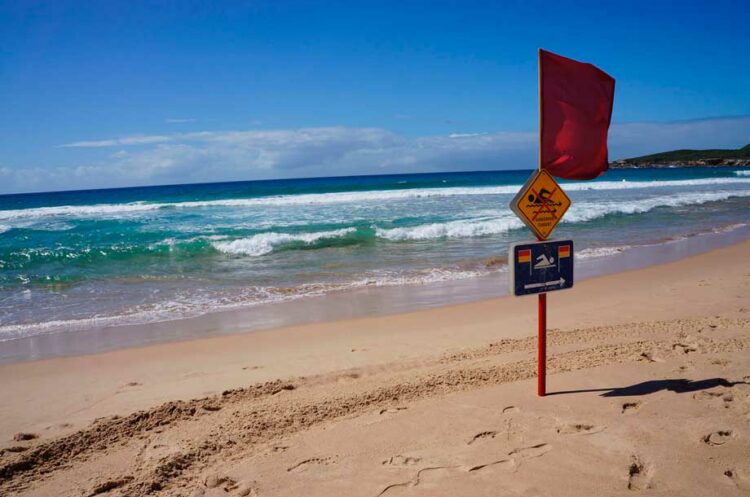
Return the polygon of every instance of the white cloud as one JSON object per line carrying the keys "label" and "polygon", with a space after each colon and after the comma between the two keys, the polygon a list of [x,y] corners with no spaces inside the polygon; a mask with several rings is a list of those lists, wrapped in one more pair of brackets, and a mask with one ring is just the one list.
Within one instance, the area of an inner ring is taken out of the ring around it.
{"label": "white cloud", "polygon": [[[318,128],[275,130],[209,131],[161,135],[140,135],[101,140],[69,143],[65,147],[118,147],[118,151],[105,154],[97,161],[72,167],[0,168],[0,188],[6,192],[193,182],[223,181],[293,177],[495,169],[529,169],[535,167],[537,155],[537,135],[535,131],[522,132],[468,133],[410,138],[379,128],[324,127]],[[615,159],[678,148],[717,148],[742,146],[750,141],[750,116],[665,123],[626,123],[613,125],[610,131],[610,158]]]}
{"label": "white cloud", "polygon": [[703,119],[669,122],[665,123],[655,122],[640,122],[616,124],[611,127],[609,139],[610,157],[614,159],[624,158],[683,148],[694,149],[725,148],[735,148],[750,143],[750,116]]}

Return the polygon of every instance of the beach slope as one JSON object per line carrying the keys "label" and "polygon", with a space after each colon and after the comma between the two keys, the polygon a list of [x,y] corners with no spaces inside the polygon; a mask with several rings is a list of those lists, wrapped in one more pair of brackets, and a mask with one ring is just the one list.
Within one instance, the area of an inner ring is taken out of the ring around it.
{"label": "beach slope", "polygon": [[504,298],[391,316],[373,317],[118,351],[103,354],[0,366],[0,387],[6,400],[0,408],[0,495],[369,496],[440,495],[625,495],[648,490],[650,495],[747,495],[750,490],[750,280],[749,241],[665,265],[584,281],[571,291],[550,295],[549,397],[535,397],[535,300]]}

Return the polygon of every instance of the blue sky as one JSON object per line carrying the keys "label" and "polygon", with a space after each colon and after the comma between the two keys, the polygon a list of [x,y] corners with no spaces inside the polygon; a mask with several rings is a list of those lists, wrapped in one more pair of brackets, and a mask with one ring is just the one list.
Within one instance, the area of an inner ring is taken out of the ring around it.
{"label": "blue sky", "polygon": [[747,27],[750,5],[747,1],[510,2],[70,2],[61,0],[46,2],[0,2],[0,193],[201,181],[450,170],[533,168],[536,155],[537,97],[536,50],[540,47],[598,65],[618,80],[609,152],[613,159],[673,148],[737,147],[750,142],[750,37]]}

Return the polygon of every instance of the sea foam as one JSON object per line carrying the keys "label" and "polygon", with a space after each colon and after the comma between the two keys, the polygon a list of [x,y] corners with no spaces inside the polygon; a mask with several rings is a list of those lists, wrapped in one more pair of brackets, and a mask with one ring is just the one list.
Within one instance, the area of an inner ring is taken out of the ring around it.
{"label": "sea foam", "polygon": [[271,232],[254,235],[250,237],[229,241],[224,241],[214,242],[212,245],[218,250],[225,253],[237,255],[260,256],[272,252],[276,246],[297,242],[299,242],[309,245],[323,239],[340,238],[356,231],[356,228],[351,227],[336,230],[308,233],[300,233],[292,234]]}
{"label": "sea foam", "polygon": [[463,238],[481,236],[503,233],[523,226],[522,222],[515,218],[505,217],[494,219],[473,219],[451,221],[444,223],[435,223],[420,225],[412,227],[400,227],[387,229],[375,227],[376,237],[393,241],[414,240],[423,240],[445,238]]}
{"label": "sea foam", "polygon": [[585,222],[613,214],[638,214],[647,212],[659,207],[675,207],[701,204],[709,202],[725,200],[734,197],[743,197],[750,196],[750,189],[740,191],[694,192],[659,196],[629,201],[585,202],[576,202],[564,216],[563,222],[570,223]]}
{"label": "sea foam", "polygon": [[456,267],[444,267],[405,272],[384,270],[348,281],[332,283],[314,282],[302,284],[294,287],[247,287],[228,295],[222,293],[203,295],[196,294],[182,300],[169,300],[157,303],[136,306],[121,314],[101,315],[80,319],[64,319],[41,322],[0,325],[0,344],[4,341],[65,331],[74,331],[97,327],[104,327],[139,324],[173,320],[241,308],[248,308],[266,304],[274,304],[296,300],[302,298],[356,290],[366,288],[429,284],[474,278],[498,271],[485,269],[463,269]]}
{"label": "sea foam", "polygon": [[[395,190],[367,191],[271,196],[266,197],[159,203],[137,202],[118,204],[70,205],[22,209],[0,210],[0,220],[5,221],[53,216],[65,216],[79,218],[103,218],[127,216],[163,209],[213,208],[222,207],[250,208],[255,207],[291,206],[340,204],[360,204],[366,202],[379,202],[429,198],[485,195],[514,195],[522,185],[505,185],[500,186],[426,188]],[[584,191],[642,189],[665,187],[671,188],[718,185],[740,185],[750,183],[750,178],[714,178],[683,180],[653,181],[604,181],[564,183],[563,187],[566,191]]]}
{"label": "sea foam", "polygon": [[[630,201],[613,201],[599,202],[583,201],[574,203],[564,217],[562,223],[582,223],[614,214],[635,214],[644,213],[659,207],[675,207],[724,200],[735,196],[739,197],[750,196],[750,190],[743,191],[699,192],[654,197]],[[466,238],[498,234],[522,227],[521,221],[512,216],[504,216],[493,219],[481,218],[448,221],[443,223],[423,224],[409,227],[385,228],[374,226],[377,237],[393,241],[439,239],[444,238]]]}

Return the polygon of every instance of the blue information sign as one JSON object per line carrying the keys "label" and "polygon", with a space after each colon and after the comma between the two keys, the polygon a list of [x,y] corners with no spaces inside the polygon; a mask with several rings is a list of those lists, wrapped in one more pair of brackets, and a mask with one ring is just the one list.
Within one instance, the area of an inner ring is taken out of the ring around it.
{"label": "blue information sign", "polygon": [[511,245],[509,257],[510,277],[510,292],[516,296],[530,295],[571,288],[574,282],[574,256],[572,240],[558,240],[556,241],[548,241],[517,243]]}

